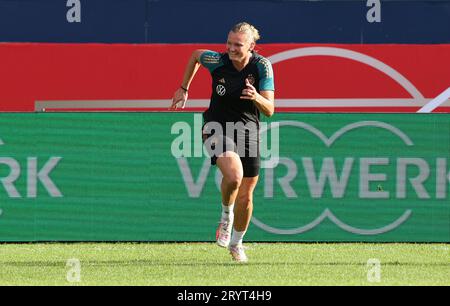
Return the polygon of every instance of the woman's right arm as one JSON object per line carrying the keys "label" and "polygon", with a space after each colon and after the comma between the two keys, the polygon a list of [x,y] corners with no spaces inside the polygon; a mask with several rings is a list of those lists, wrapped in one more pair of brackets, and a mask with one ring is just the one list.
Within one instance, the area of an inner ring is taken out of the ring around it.
{"label": "woman's right arm", "polygon": [[188,90],[193,79],[200,66],[200,58],[203,53],[208,50],[198,49],[193,52],[186,67],[181,85],[175,92],[172,100],[172,104],[169,110],[175,110],[179,107],[184,108],[188,97]]}

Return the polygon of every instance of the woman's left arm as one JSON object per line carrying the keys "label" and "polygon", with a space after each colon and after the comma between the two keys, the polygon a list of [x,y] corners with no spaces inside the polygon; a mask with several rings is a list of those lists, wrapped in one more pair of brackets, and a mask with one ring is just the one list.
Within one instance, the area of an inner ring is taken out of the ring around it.
{"label": "woman's left arm", "polygon": [[241,100],[242,99],[254,101],[253,102],[255,105],[262,113],[268,117],[272,116],[274,112],[274,91],[262,91],[258,93],[255,87],[246,79],[246,88],[242,92]]}

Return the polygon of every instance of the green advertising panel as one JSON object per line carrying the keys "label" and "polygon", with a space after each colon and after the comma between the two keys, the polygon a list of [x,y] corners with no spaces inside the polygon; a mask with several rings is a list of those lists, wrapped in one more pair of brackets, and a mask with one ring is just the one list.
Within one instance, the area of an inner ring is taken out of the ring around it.
{"label": "green advertising panel", "polygon": [[[219,185],[221,177],[216,167],[211,166],[201,144],[201,115],[192,113],[63,113],[7,114],[0,114],[0,241],[213,241],[221,209]],[[246,239],[253,241],[317,241],[450,242],[450,116],[446,114],[284,114],[275,115],[262,125],[262,167],[254,201],[254,215]]]}

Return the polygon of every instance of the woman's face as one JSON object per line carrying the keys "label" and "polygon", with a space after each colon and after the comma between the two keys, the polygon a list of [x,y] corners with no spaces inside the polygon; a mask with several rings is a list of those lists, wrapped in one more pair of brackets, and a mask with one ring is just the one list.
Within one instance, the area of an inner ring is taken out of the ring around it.
{"label": "woman's face", "polygon": [[246,58],[251,56],[249,51],[252,51],[255,45],[255,43],[251,41],[248,34],[244,33],[235,33],[230,31],[227,42],[227,52],[229,56],[232,61],[236,61],[243,62]]}

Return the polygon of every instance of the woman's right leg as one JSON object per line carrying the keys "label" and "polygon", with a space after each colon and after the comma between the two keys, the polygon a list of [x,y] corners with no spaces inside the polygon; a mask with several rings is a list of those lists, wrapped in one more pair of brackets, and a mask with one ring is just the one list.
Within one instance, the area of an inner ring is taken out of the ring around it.
{"label": "woman's right leg", "polygon": [[222,202],[222,217],[216,232],[216,240],[218,245],[222,247],[228,247],[231,239],[231,234],[234,218],[233,210],[235,201],[238,194],[239,188],[242,182],[243,174],[243,170],[241,161],[238,155],[234,152],[230,151],[226,151],[217,158],[216,164],[219,168],[223,176],[221,184]]}
{"label": "woman's right leg", "polygon": [[222,183],[221,182],[222,201],[224,205],[229,204],[227,205],[234,204],[242,181],[243,175],[243,169],[241,161],[239,156],[237,153],[230,151],[226,151],[220,155],[217,159],[216,163],[220,170],[223,176]]}

